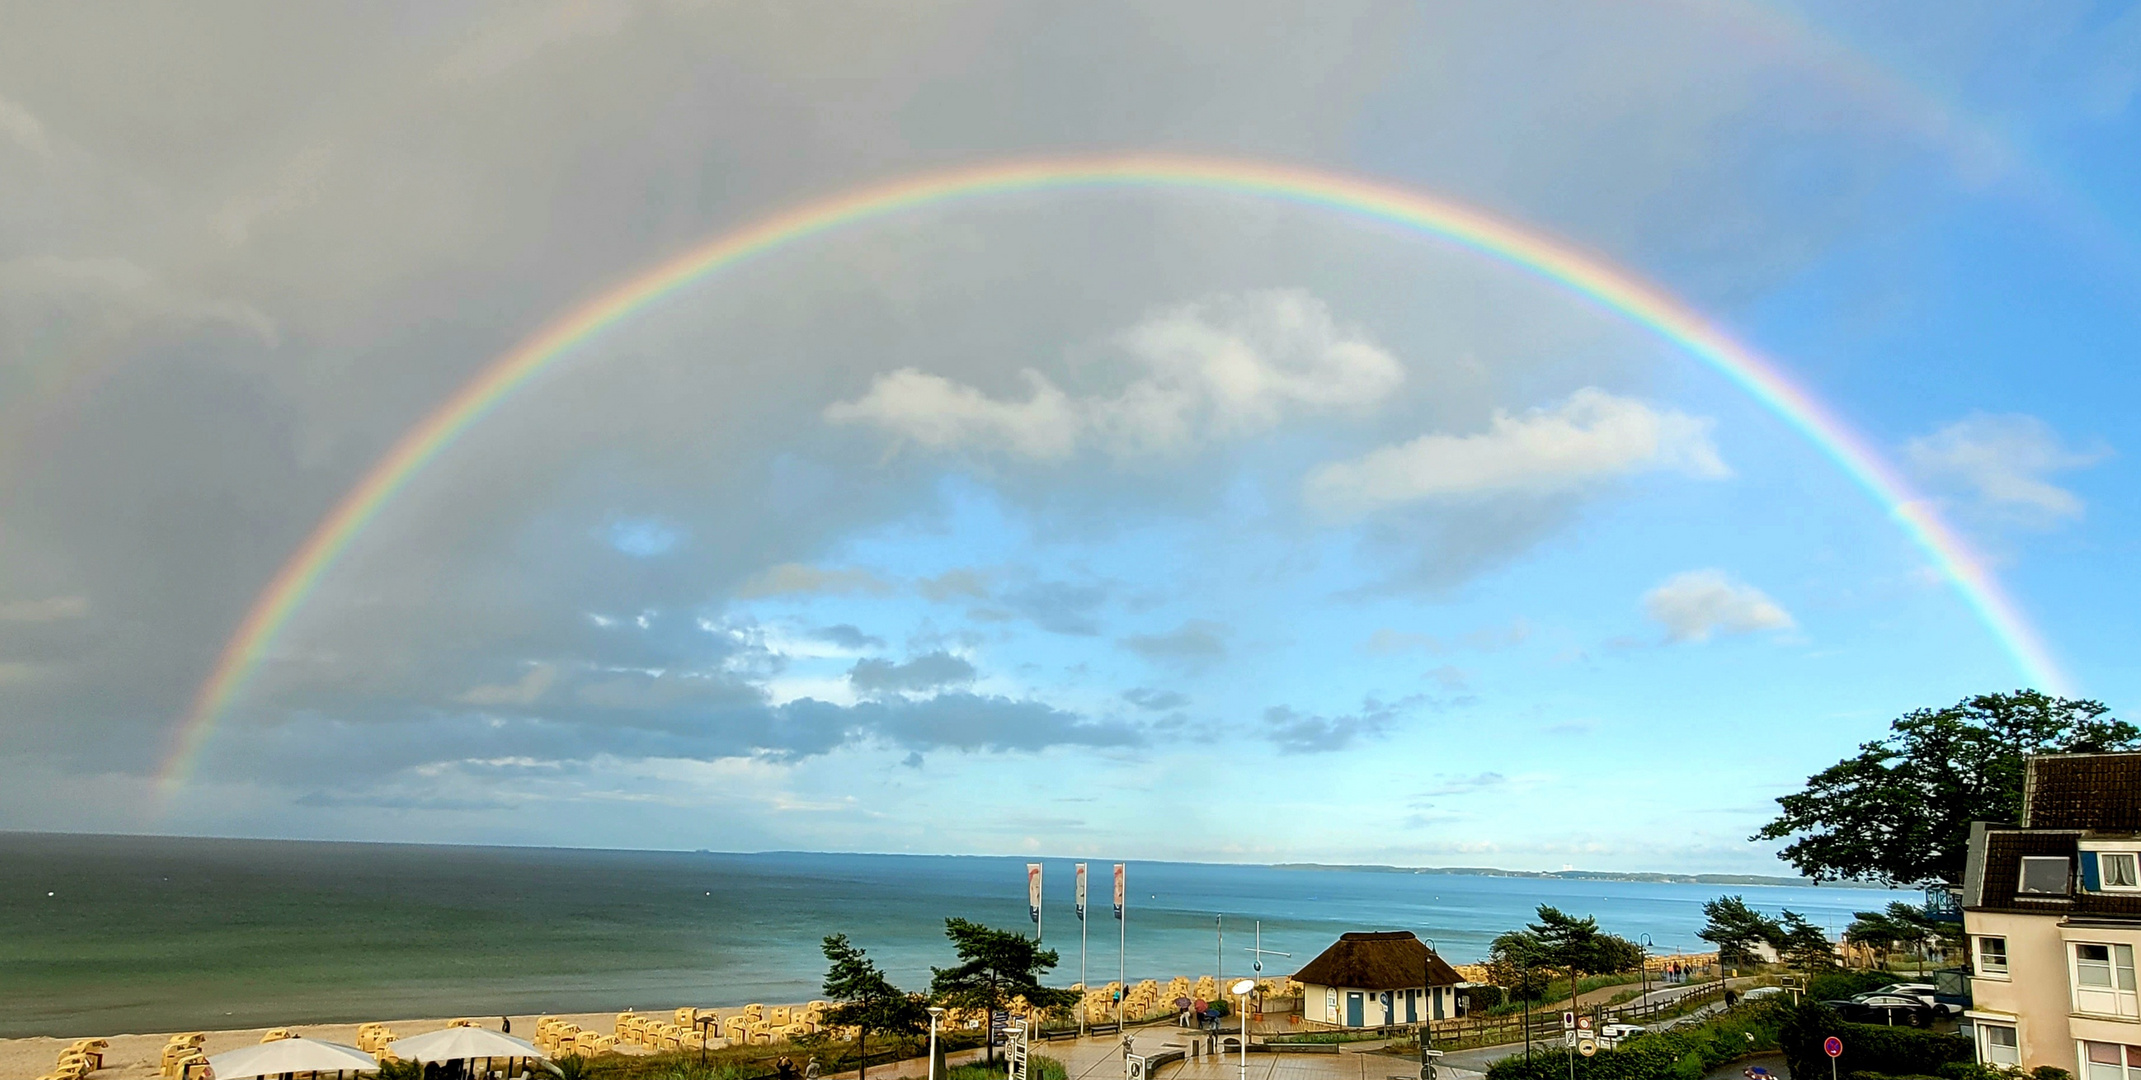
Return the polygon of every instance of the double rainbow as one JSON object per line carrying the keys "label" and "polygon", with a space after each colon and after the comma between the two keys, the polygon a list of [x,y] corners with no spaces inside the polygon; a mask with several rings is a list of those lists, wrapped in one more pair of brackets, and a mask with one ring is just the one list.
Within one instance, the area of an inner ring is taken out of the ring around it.
{"label": "double rainbow", "polygon": [[1295,166],[1205,157],[1126,155],[1032,160],[949,169],[866,187],[805,204],[722,235],[654,267],[568,312],[479,372],[400,439],[322,521],[264,589],[226,645],[171,742],[158,777],[167,792],[183,784],[202,747],[292,616],[349,545],[418,472],[536,376],[602,331],[694,282],[762,254],[859,223],[964,199],[1078,189],[1186,190],[1252,196],[1399,226],[1466,248],[1548,280],[1647,329],[1711,367],[1802,434],[1882,505],[1966,601],[2032,685],[2059,692],[2066,683],[2042,641],[1982,562],[1866,440],[1782,371],[1662,290],[1628,271],[1558,240],[1458,203],[1382,183]]}

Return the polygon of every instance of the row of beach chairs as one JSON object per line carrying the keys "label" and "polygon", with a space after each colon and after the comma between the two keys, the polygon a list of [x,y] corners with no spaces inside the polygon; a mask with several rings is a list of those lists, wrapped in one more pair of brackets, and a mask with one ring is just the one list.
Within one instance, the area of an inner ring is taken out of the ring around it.
{"label": "row of beach chairs", "polygon": [[80,1080],[103,1067],[103,1052],[109,1045],[106,1039],[83,1039],[76,1041],[60,1052],[53,1070],[38,1080]]}

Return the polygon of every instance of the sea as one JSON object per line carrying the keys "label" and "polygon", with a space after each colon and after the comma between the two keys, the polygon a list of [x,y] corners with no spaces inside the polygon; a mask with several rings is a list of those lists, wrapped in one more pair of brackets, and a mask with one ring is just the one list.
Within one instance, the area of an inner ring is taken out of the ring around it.
{"label": "sea", "polygon": [[820,995],[825,935],[844,933],[904,988],[926,988],[932,967],[953,962],[942,928],[948,915],[1030,932],[1026,863],[1043,864],[1042,940],[1060,955],[1051,984],[1168,977],[1291,973],[1348,930],[1414,930],[1455,963],[1484,958],[1493,936],[1526,923],[1541,903],[1597,919],[1603,929],[1634,939],[1647,934],[1658,952],[1697,951],[1702,902],[1731,893],[1772,914],[1786,907],[1836,931],[1858,912],[1916,895],[1858,888],[1698,884],[1165,862],[1128,862],[1125,921],[1113,918],[1111,862],[1093,859],[1085,923],[1073,909],[1074,859],[865,854],[635,851],[0,833],[0,1036],[77,1036],[441,1016],[576,1012],[804,1001]]}

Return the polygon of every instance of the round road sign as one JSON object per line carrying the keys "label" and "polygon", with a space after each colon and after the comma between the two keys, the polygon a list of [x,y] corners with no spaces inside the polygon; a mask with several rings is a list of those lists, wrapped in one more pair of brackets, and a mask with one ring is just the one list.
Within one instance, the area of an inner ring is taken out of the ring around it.
{"label": "round road sign", "polygon": [[1597,1050],[1596,1042],[1589,1038],[1584,1038],[1579,1040],[1577,1047],[1579,1053],[1587,1058],[1594,1056]]}
{"label": "round road sign", "polygon": [[1825,1054],[1833,1059],[1840,1057],[1843,1047],[1840,1039],[1835,1036],[1829,1036],[1824,1040],[1823,1047]]}

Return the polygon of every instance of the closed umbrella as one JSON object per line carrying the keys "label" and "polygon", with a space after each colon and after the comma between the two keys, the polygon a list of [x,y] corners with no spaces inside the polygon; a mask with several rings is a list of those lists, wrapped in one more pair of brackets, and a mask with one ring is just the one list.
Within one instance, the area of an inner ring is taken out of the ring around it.
{"label": "closed umbrella", "polygon": [[331,1073],[347,1071],[370,1072],[379,1068],[374,1056],[356,1047],[299,1037],[294,1037],[241,1048],[209,1057],[209,1065],[213,1075],[221,1080],[239,1080],[243,1078],[275,1076],[291,1073]]}
{"label": "closed umbrella", "polygon": [[494,1058],[527,1058],[546,1059],[547,1055],[531,1043],[490,1029],[477,1027],[449,1027],[437,1031],[397,1040],[389,1044],[388,1049],[394,1056],[407,1060],[422,1062],[440,1062],[456,1060]]}

